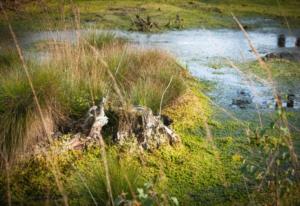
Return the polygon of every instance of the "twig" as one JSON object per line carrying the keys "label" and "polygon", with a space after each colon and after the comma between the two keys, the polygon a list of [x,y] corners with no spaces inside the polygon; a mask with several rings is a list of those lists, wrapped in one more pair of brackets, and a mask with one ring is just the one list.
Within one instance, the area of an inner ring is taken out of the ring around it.
{"label": "twig", "polygon": [[[88,191],[95,205],[96,206],[98,206],[98,204],[92,193],[83,177],[80,173],[79,170],[77,173],[80,179],[83,183],[85,187]],[[77,169],[74,165],[73,163],[72,166],[76,171]]]}
{"label": "twig", "polygon": [[161,116],[162,106],[163,100],[165,95],[171,84],[173,80],[173,76],[171,76],[170,80],[162,95],[160,103],[159,118]]}
{"label": "twig", "polygon": [[[117,67],[116,68],[114,75],[116,76],[119,71],[120,67],[121,69],[121,64],[123,61],[125,54],[127,51],[127,46],[126,44],[124,51],[123,49],[122,55]],[[107,91],[105,97],[106,98],[108,98],[109,92],[110,91],[110,87],[111,87],[113,83],[111,83],[107,89]]]}
{"label": "twig", "polygon": [[247,194],[248,198],[251,203],[252,201],[255,206],[256,204],[253,198],[251,198],[251,195],[250,195],[248,187],[244,176],[243,175],[243,180],[244,184]]}
{"label": "twig", "polygon": [[276,152],[273,154],[271,153],[269,158],[270,160],[265,173],[263,178],[262,179],[260,184],[258,188],[258,191],[261,191],[264,181],[269,173],[270,173],[271,168],[273,165],[279,153],[279,152],[277,149]]}

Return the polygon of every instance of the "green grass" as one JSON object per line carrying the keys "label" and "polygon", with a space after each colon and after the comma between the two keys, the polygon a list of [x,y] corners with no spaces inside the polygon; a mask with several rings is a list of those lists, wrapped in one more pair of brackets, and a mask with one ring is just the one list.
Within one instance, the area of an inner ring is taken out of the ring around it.
{"label": "green grass", "polygon": [[5,50],[7,51],[1,52],[0,57],[0,63],[1,67],[0,69],[0,73],[5,72],[7,72],[7,69],[13,68],[13,67],[18,65],[20,62],[18,55],[15,50],[10,49]]}
{"label": "green grass", "polygon": [[[198,1],[196,0],[189,1],[173,0],[160,1],[156,0],[121,0],[107,1],[79,0],[74,2],[74,5],[80,9],[81,23],[82,26],[110,29],[112,28],[127,29],[133,28],[132,21],[137,13],[145,19],[148,15],[160,26],[162,30],[171,29],[176,29],[174,24],[177,13],[183,20],[183,28],[197,28],[201,27],[210,28],[237,28],[237,27],[231,16],[231,12],[235,14],[238,18],[245,19],[253,17],[267,17],[278,21],[278,26],[286,27],[285,16],[289,22],[291,27],[295,27],[299,26],[299,2],[295,0],[290,0],[280,1],[280,7],[276,0],[258,1],[242,0],[244,1],[230,0],[221,1],[207,0]],[[64,7],[58,1],[47,1],[46,4],[33,3],[25,4],[19,8],[18,12],[9,12],[14,28],[21,30],[34,29],[61,28],[68,27],[73,28],[77,26],[74,22],[74,13],[70,3],[66,3]],[[262,25],[258,22],[253,25],[248,25],[251,29]],[[168,23],[171,27],[165,27]],[[2,28],[5,21],[2,21]],[[65,17],[65,21],[61,20]]]}
{"label": "green grass", "polygon": [[109,32],[105,32],[101,34],[99,34],[93,33],[89,35],[88,34],[87,40],[89,44],[97,48],[101,49],[104,47],[110,47],[114,45],[122,45],[127,43],[127,40],[123,38],[119,37],[116,36],[116,34]]}
{"label": "green grass", "polygon": [[[183,143],[174,147],[166,146],[152,152],[141,152],[133,143],[117,146],[110,145],[107,150],[109,167],[114,198],[123,193],[127,193],[127,199],[132,200],[132,192],[137,195],[137,188],[142,188],[143,183],[153,184],[153,190],[160,195],[176,197],[181,205],[230,205],[234,202],[241,203],[246,202],[245,189],[241,183],[241,173],[239,169],[243,161],[239,157],[238,145],[243,143],[238,143],[229,138],[216,140],[217,148],[207,141],[205,133],[201,128],[211,113],[209,104],[205,96],[199,93],[199,89],[204,89],[201,85],[193,80],[189,80],[192,89],[175,103],[165,107],[164,113],[170,115],[174,120],[173,126]],[[93,204],[92,195],[99,204],[104,204],[108,201],[103,170],[98,148],[90,148],[86,151],[64,152],[57,156],[60,171],[64,174],[63,177],[71,204],[77,205]],[[31,200],[41,193],[41,199],[45,198],[46,190],[53,199],[58,197],[57,189],[53,184],[53,177],[43,166],[45,159],[34,157],[35,164],[27,164],[27,160],[11,168],[13,198],[14,202],[22,202]],[[161,200],[156,200],[161,205],[170,205]],[[60,139],[58,145],[64,144]],[[124,178],[126,174],[128,181]],[[27,168],[21,165],[28,165]],[[19,173],[20,169],[24,172]],[[19,189],[19,193],[15,192]]]}
{"label": "green grass", "polygon": [[[113,73],[117,85],[127,104],[140,104],[151,108],[157,114],[162,94],[172,77],[173,81],[163,101],[163,112],[175,121],[171,126],[181,138],[181,144],[173,146],[165,146],[153,151],[141,151],[135,143],[129,142],[123,145],[113,145],[107,140],[107,157],[114,199],[126,193],[126,199],[141,201],[137,196],[144,183],[152,184],[153,189],[146,194],[159,205],[172,205],[166,199],[176,197],[181,205],[244,205],[249,203],[249,195],[260,203],[273,203],[274,187],[265,186],[263,192],[256,193],[255,187],[260,183],[255,177],[267,168],[266,159],[270,151],[276,149],[278,143],[281,153],[283,130],[270,129],[270,134],[255,125],[246,126],[240,121],[228,120],[228,117],[216,118],[219,113],[203,93],[208,89],[205,85],[192,78],[186,70],[180,67],[172,57],[158,50],[143,50],[132,47],[124,40],[114,40],[115,36],[109,33],[103,35],[87,37],[88,43],[97,49],[102,57],[96,56],[86,42],[75,45],[60,42],[42,43],[41,51],[49,51],[49,60],[42,63],[27,62],[40,103],[50,129],[60,126],[71,119],[76,120],[82,117],[95,100],[96,104],[109,90],[108,103],[112,108],[120,106],[120,98],[112,85],[107,70]],[[12,155],[20,147],[26,147],[31,137],[44,137],[30,88],[17,57],[13,52],[3,55],[0,76],[0,134],[1,151]],[[63,151],[61,147],[72,134],[68,134],[55,142],[54,147],[59,154],[51,157],[57,162],[63,184],[72,205],[93,205],[92,196],[100,205],[105,205],[108,200],[102,162],[98,147],[91,147],[81,151]],[[44,156],[34,155],[19,160],[9,168],[13,204],[44,204],[47,199],[54,204],[54,199],[60,203],[60,195],[56,187],[53,175]],[[297,204],[297,183],[289,173],[274,178],[285,178],[281,181],[289,184],[290,177],[294,187],[282,187],[290,189],[291,193],[281,190],[284,195],[288,194],[292,197],[282,196],[282,201],[289,201],[290,197]],[[6,179],[4,171],[0,169],[0,203],[5,205]],[[265,73],[260,73],[256,64],[249,64],[249,68],[264,78]],[[290,62],[285,68],[292,72],[297,71],[298,65]],[[274,69],[274,77],[280,78],[282,70]],[[272,66],[280,68],[286,65],[280,62],[274,62]],[[288,166],[289,160],[280,167],[280,172]],[[212,142],[210,139],[207,127],[212,130]],[[273,181],[274,177],[271,172],[267,179]],[[297,121],[298,116],[290,115]],[[249,172],[253,166],[254,173]],[[286,152],[286,148],[282,148],[282,152]]]}
{"label": "green grass", "polygon": [[[79,193],[81,197],[75,198],[74,203],[78,201],[76,204],[88,205],[93,204],[93,198],[97,203],[102,205],[106,205],[109,198],[106,188],[107,188],[103,163],[99,161],[99,152],[93,148],[89,153],[86,153],[83,159],[76,162],[75,166],[76,170],[71,176],[68,180],[70,184],[70,189],[72,193]],[[112,192],[114,200],[117,200],[118,196],[123,194],[130,200],[134,198],[133,195],[138,189],[143,187],[143,183],[141,177],[139,165],[133,161],[132,162],[124,160],[118,161],[118,157],[113,149],[107,158],[110,174],[110,179],[112,187]]]}
{"label": "green grass", "polygon": [[[268,60],[266,63],[271,72],[272,78],[278,90],[281,92],[287,93],[289,89],[295,92],[299,89],[300,74],[299,76],[299,73],[300,63],[296,62],[288,61],[289,60],[272,59],[274,60]],[[262,68],[261,67],[258,62],[254,61],[256,62],[251,62],[241,65],[241,69],[251,74],[251,73],[257,75],[263,79],[267,79],[268,77],[267,71]]]}
{"label": "green grass", "polygon": [[[40,138],[45,135],[38,121],[39,117],[31,90],[25,74],[21,71],[13,67],[12,70],[0,76],[0,115],[1,129],[1,151],[9,156],[21,145],[31,144],[36,141],[31,137]],[[42,108],[49,124],[50,129],[55,125],[55,119],[59,118],[57,115],[53,116],[58,108],[56,101],[58,96],[61,95],[61,90],[57,74],[50,70],[46,70],[39,67],[34,69],[30,74],[34,76],[33,83],[36,88],[36,92]],[[33,64],[32,67],[36,67]],[[51,113],[49,110],[51,107]]]}
{"label": "green grass", "polygon": [[[58,126],[62,126],[71,119],[77,120],[85,115],[85,114],[95,101],[96,105],[105,94],[111,107],[117,107],[123,104],[149,106],[154,113],[158,112],[162,95],[173,75],[173,81],[162,102],[164,106],[171,102],[181,95],[186,89],[184,81],[187,72],[181,68],[173,58],[163,52],[156,50],[145,50],[134,48],[110,34],[105,34],[93,39],[92,44],[103,57],[97,56],[84,41],[77,46],[68,44],[52,43],[47,47],[50,56],[48,61],[41,63],[28,62],[29,72],[45,117],[49,131],[56,131]],[[10,155],[21,146],[23,150],[35,140],[45,136],[39,116],[29,84],[20,64],[15,64],[16,58],[8,55],[8,57],[2,58],[4,63],[0,73],[0,105],[1,151]],[[109,76],[108,71],[112,72],[114,80]],[[123,96],[124,102],[120,102],[120,95]],[[116,85],[111,84],[115,81]]]}

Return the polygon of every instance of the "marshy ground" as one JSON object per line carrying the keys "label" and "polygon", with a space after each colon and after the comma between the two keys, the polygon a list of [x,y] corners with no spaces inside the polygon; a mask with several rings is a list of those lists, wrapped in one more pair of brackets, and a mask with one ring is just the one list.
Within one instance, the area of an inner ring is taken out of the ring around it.
{"label": "marshy ground", "polygon": [[[159,1],[136,0],[112,1],[108,0],[100,1],[82,1],[78,0],[63,5],[59,2],[55,1],[39,2],[30,2],[26,4],[22,3],[15,5],[12,3],[7,6],[12,18],[12,23],[20,29],[46,29],[52,25],[56,27],[59,26],[63,28],[67,26],[74,28],[72,21],[74,17],[74,9],[76,6],[76,12],[80,12],[80,21],[82,26],[94,26],[104,29],[129,29],[133,27],[132,22],[137,14],[146,19],[147,16],[151,17],[152,21],[157,23],[162,30],[177,29],[176,18],[177,14],[182,20],[182,28],[236,28],[236,24],[232,19],[232,13],[239,17],[245,24],[249,28],[255,28],[268,25],[285,27],[288,21],[290,27],[296,27],[300,24],[299,7],[299,2],[295,0],[277,1],[273,0],[261,1],[237,0],[215,1],[210,0],[204,1],[190,0],[192,1],[168,0],[163,2]],[[64,21],[59,23],[59,20]]]}
{"label": "marshy ground", "polygon": [[[142,1],[82,1],[63,3],[55,1],[37,1],[5,4],[6,19],[3,11],[0,16],[0,158],[0,203],[6,205],[216,205],[299,205],[299,201],[300,109],[300,63],[297,59],[265,58],[266,54],[285,53],[299,55],[299,47],[295,44],[300,35],[300,3],[294,0],[278,1],[231,1]],[[116,114],[121,110],[126,114],[139,107],[152,109],[154,115],[166,117],[171,128],[180,138],[182,142],[175,144],[159,144],[154,148],[151,139],[144,141],[150,147],[143,147],[139,139],[129,135],[126,141],[119,143],[112,131],[121,126],[119,120],[124,119],[130,122],[129,116],[122,118]],[[81,129],[88,110],[99,103],[104,96],[107,100],[104,108],[108,118],[108,124],[102,131],[105,147],[92,143],[79,150],[69,149],[70,143],[76,138],[86,139],[88,135]],[[25,60],[21,61],[7,25],[12,25]],[[249,35],[249,39],[232,18],[232,13],[240,20]],[[140,27],[135,24],[137,14],[149,32],[140,32]],[[285,46],[278,45],[278,36],[285,34]],[[254,49],[248,43],[253,43]]]}

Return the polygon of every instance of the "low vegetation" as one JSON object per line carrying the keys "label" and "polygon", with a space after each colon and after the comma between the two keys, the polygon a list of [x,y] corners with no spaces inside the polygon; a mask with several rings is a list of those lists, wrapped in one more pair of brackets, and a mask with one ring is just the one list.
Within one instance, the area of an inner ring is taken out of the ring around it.
{"label": "low vegetation", "polygon": [[[114,144],[108,134],[105,138],[107,146],[106,151],[113,199],[116,205],[130,204],[153,205],[242,205],[250,202],[265,204],[272,203],[297,204],[299,191],[298,170],[293,165],[292,157],[286,139],[289,135],[282,125],[280,113],[272,124],[263,128],[243,122],[226,118],[226,124],[213,116],[217,110],[202,92],[209,88],[194,78],[169,55],[157,50],[145,50],[129,44],[125,39],[120,39],[110,33],[86,36],[73,43],[51,41],[38,43],[35,51],[42,52],[44,61],[26,61],[49,130],[64,132],[63,136],[55,140],[49,152],[46,147],[40,147],[44,153],[34,147],[45,138],[30,88],[17,56],[13,51],[0,56],[1,63],[0,94],[1,156],[9,160],[0,174],[0,202],[6,204],[9,198],[16,204],[62,204],[61,194],[55,183],[55,176],[48,162],[57,162],[57,169],[60,173],[63,187],[71,205],[109,205],[109,196],[102,157],[98,146],[92,146],[80,151],[69,151],[64,149],[65,142],[75,135],[63,129],[67,127],[68,123],[82,118],[91,106],[98,103],[103,96],[108,98],[107,108],[135,105],[147,106],[158,114],[163,93],[171,81],[162,101],[162,113],[173,120],[172,128],[181,138],[182,143],[174,146],[168,145],[153,151],[141,151],[136,142],[127,142],[121,145]],[[46,156],[52,151],[57,151],[56,155]]]}
{"label": "low vegetation", "polygon": [[[286,26],[287,19],[290,27],[296,27],[299,23],[299,2],[295,0],[281,0],[255,1],[245,0],[241,1],[233,0],[220,1],[204,0],[202,1],[198,0],[186,1],[176,0],[158,1],[138,0],[100,1],[79,0],[68,2],[63,6],[59,2],[50,0],[48,1],[32,1],[20,4],[13,9],[8,10],[14,26],[15,27],[22,30],[33,29],[61,28],[68,27],[72,28],[77,27],[78,22],[73,22],[73,17],[80,13],[80,25],[90,27],[114,29],[117,28],[126,30],[131,29],[136,30],[134,24],[135,16],[139,15],[146,20],[148,15],[153,23],[154,22],[159,26],[159,30],[187,28],[197,28],[201,27],[210,28],[237,28],[232,18],[231,13],[244,20],[248,28],[254,28],[264,25],[263,18],[269,18],[274,20],[272,24],[279,26]],[[251,23],[246,21],[250,17],[254,17],[258,20]],[[182,21],[178,27],[178,20]],[[267,22],[269,27],[270,21]]]}
{"label": "low vegetation", "polygon": [[[298,62],[286,60],[278,59],[272,59],[267,61],[267,64],[271,71],[272,75],[272,77],[279,91],[287,93],[290,89],[291,90],[295,93],[298,89],[299,91],[299,86],[300,76],[298,72],[300,65]],[[245,71],[251,74],[254,74],[263,79],[267,79],[268,77],[267,71],[261,68],[258,62],[251,62],[242,65],[241,68]]]}
{"label": "low vegetation", "polygon": [[[48,60],[41,64],[33,62],[28,62],[33,83],[36,89],[37,96],[47,121],[47,126],[51,132],[71,119],[82,118],[91,106],[98,103],[103,97],[107,97],[111,108],[125,104],[142,105],[151,108],[156,114],[159,109],[162,95],[172,76],[173,83],[164,97],[163,106],[174,100],[184,92],[186,88],[184,79],[187,74],[176,62],[172,57],[160,51],[136,49],[120,40],[112,41],[112,34],[105,34],[96,39],[92,36],[76,45],[64,44],[52,44],[49,49]],[[19,145],[31,145],[33,140],[44,136],[30,87],[21,64],[17,64],[8,68],[4,67],[1,77],[0,91],[1,131],[1,138],[5,138],[1,141],[6,143],[2,151],[10,154]],[[1,58],[5,61],[14,60],[15,56],[5,55]]]}
{"label": "low vegetation", "polygon": [[[259,124],[256,112],[233,113],[217,106],[204,94],[212,88],[196,79],[168,53],[155,49],[144,49],[110,32],[83,34],[78,32],[72,41],[43,40],[30,45],[25,50],[25,62],[21,62],[18,53],[6,43],[0,45],[0,205],[163,205],[167,206],[190,205],[300,205],[299,165],[300,143],[299,133],[300,121],[299,112],[283,108],[268,111],[261,115],[263,123]],[[52,0],[42,1],[19,0],[20,4],[5,1],[4,7],[12,24],[18,31],[81,28],[121,29],[148,32],[189,28],[236,28],[232,13],[238,17],[247,29],[263,26],[265,17],[274,25],[296,27],[300,24],[299,4],[298,0],[241,0],[193,0],[189,1],[173,0],[114,0],[79,0],[60,2]],[[78,130],[91,107],[100,103],[105,98],[105,111],[109,119],[109,126],[115,127],[114,111],[126,110],[139,106],[151,109],[158,119],[168,118],[171,124],[169,128],[180,137],[180,143],[161,145],[154,149],[145,149],[133,138],[117,144],[109,128],[103,131],[104,144],[93,142],[77,150],[68,148],[69,143],[78,137],[88,139],[82,131]],[[266,60],[277,89],[284,94],[299,91],[299,63],[283,60]],[[268,75],[258,62],[254,61],[238,65],[245,74],[264,82]],[[42,121],[27,75],[24,71],[24,63],[28,68],[44,120]],[[217,70],[229,64],[223,58],[215,58],[206,65]],[[7,20],[0,13],[0,34],[7,35]],[[53,141],[47,141],[50,135]]]}

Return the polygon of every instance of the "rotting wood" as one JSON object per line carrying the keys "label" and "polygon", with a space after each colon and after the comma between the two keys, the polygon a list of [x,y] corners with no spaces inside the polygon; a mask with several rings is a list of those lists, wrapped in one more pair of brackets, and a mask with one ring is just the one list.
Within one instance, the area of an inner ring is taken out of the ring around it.
{"label": "rotting wood", "polygon": [[180,137],[176,134],[167,126],[163,123],[160,116],[155,116],[149,108],[139,106],[135,106],[130,109],[125,111],[120,109],[117,113],[118,122],[117,125],[117,130],[114,135],[114,140],[121,144],[129,139],[135,138],[140,146],[144,149],[148,150],[152,150],[158,148],[162,145],[167,144],[173,145],[180,142]]}
{"label": "rotting wood", "polygon": [[105,101],[102,101],[100,105],[91,107],[86,115],[85,120],[81,120],[83,124],[81,134],[77,133],[66,145],[66,149],[82,149],[86,148],[91,144],[103,139],[102,135],[104,125],[115,143],[120,144],[134,140],[141,147],[146,150],[151,150],[159,148],[160,146],[168,144],[173,145],[180,142],[180,137],[175,133],[172,130],[169,126],[172,121],[168,118],[167,124],[164,124],[166,116],[153,115],[153,112],[148,108],[140,106],[134,106],[124,109],[123,107],[119,108],[114,111],[110,111],[113,115],[110,120],[105,113],[104,106]]}

